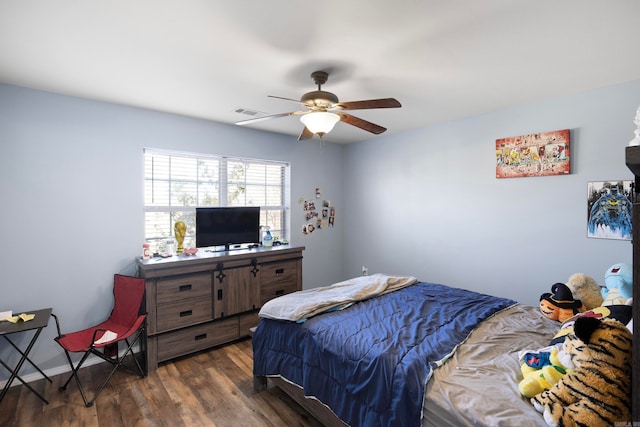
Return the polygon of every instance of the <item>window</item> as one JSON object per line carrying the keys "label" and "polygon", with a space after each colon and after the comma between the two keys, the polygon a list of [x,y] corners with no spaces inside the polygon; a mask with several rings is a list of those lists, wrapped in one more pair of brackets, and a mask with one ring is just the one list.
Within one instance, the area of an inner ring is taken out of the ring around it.
{"label": "window", "polygon": [[261,208],[260,225],[269,227],[274,238],[288,239],[289,185],[289,163],[196,154],[170,152],[151,149],[144,149],[144,201],[145,239],[150,242],[152,251],[164,251],[166,239],[174,235],[173,226],[177,221],[183,221],[188,226],[183,247],[195,247],[195,207],[257,206]]}

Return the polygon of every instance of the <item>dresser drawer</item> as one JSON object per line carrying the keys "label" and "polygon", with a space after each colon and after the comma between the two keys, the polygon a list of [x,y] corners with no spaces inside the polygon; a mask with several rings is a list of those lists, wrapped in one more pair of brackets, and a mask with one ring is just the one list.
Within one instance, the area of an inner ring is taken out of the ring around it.
{"label": "dresser drawer", "polygon": [[265,304],[268,301],[279,296],[297,291],[297,281],[291,281],[289,282],[281,282],[271,283],[266,285],[264,284],[261,286],[260,293],[261,306]]}
{"label": "dresser drawer", "polygon": [[262,265],[260,269],[261,285],[283,282],[297,282],[297,277],[298,261],[287,261],[284,262]]}
{"label": "dresser drawer", "polygon": [[157,345],[158,361],[163,361],[218,345],[234,340],[239,338],[239,319],[236,317],[182,329],[177,331],[169,332],[158,336],[157,341]]}
{"label": "dresser drawer", "polygon": [[213,319],[213,306],[210,298],[203,298],[199,299],[189,300],[170,304],[166,304],[157,307],[156,328],[158,332],[173,329],[206,321]]}
{"label": "dresser drawer", "polygon": [[171,303],[181,300],[192,298],[207,297],[211,297],[211,273],[207,272],[206,273],[192,274],[177,276],[172,276],[165,278],[158,279],[156,292],[157,298],[157,304]]}

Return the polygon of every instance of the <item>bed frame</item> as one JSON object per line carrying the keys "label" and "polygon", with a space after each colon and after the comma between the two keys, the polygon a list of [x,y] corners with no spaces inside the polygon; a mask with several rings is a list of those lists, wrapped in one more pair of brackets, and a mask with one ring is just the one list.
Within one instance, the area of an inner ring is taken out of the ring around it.
{"label": "bed frame", "polygon": [[[632,417],[633,425],[640,425],[640,146],[626,147],[626,166],[635,174],[632,199],[633,207],[633,237],[632,241],[633,251],[633,304],[632,308],[633,320],[633,338],[632,395]],[[327,427],[342,427],[347,426],[331,410],[317,400],[305,398],[302,389],[280,378],[268,378],[313,416],[320,421]],[[254,377],[254,387],[257,392],[267,389],[267,377]]]}
{"label": "bed frame", "polygon": [[267,381],[271,382],[278,387],[326,427],[350,427],[339,418],[326,406],[316,399],[306,398],[301,388],[279,377],[268,378],[263,376],[256,376],[254,379],[254,388],[257,393],[266,389],[268,385]]}

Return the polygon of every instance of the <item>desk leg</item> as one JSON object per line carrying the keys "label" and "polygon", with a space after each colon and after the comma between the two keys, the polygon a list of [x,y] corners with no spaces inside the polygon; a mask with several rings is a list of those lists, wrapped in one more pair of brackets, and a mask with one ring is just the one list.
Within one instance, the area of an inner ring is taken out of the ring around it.
{"label": "desk leg", "polygon": [[11,372],[11,376],[7,381],[0,395],[0,401],[4,398],[14,380],[17,378],[20,382],[26,386],[44,402],[48,405],[48,401],[39,393],[35,390],[19,376],[19,372],[25,361],[29,361],[49,382],[53,381],[28,358],[28,355],[42,330],[42,328],[38,328],[35,333],[25,351],[23,352],[5,335],[3,335],[6,341],[10,343],[21,355],[20,360],[14,369],[11,369],[4,361],[0,360],[0,363]]}
{"label": "desk leg", "polygon": [[[52,380],[33,362],[29,359],[27,355],[31,348],[30,346],[25,352],[23,352],[6,336],[3,337],[12,345],[14,349],[20,353],[31,365],[39,371],[41,375],[45,378],[52,384]],[[41,333],[39,329],[36,333],[37,334]],[[34,339],[38,338],[34,336]]]}
{"label": "desk leg", "polygon": [[12,378],[8,380],[0,394],[0,402],[4,398],[10,387],[12,382],[16,378],[32,392],[38,396],[43,401],[48,404],[48,401],[19,376],[14,374],[14,371],[10,370],[12,369],[3,362],[5,361],[0,360],[0,364],[1,364],[8,370],[12,373]]}

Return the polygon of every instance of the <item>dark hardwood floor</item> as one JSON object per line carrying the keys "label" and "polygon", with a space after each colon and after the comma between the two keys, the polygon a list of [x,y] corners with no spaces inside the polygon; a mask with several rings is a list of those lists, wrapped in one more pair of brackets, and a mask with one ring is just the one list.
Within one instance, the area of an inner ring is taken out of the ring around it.
{"label": "dark hardwood floor", "polygon": [[[126,370],[116,373],[92,407],[86,409],[76,385],[72,382],[64,393],[57,389],[68,379],[68,374],[52,377],[52,384],[43,379],[30,384],[37,390],[44,393],[49,402],[48,406],[41,401],[23,385],[12,387],[0,404],[0,426],[93,426],[106,427],[129,426],[216,426],[220,427],[243,426],[298,426],[321,427],[320,423],[311,416],[279,389],[272,386],[260,393],[256,393],[253,388],[251,340],[247,339],[232,344],[161,364],[158,370],[143,378]],[[81,369],[81,377],[92,391],[95,382],[99,383],[107,371],[105,363]]]}

